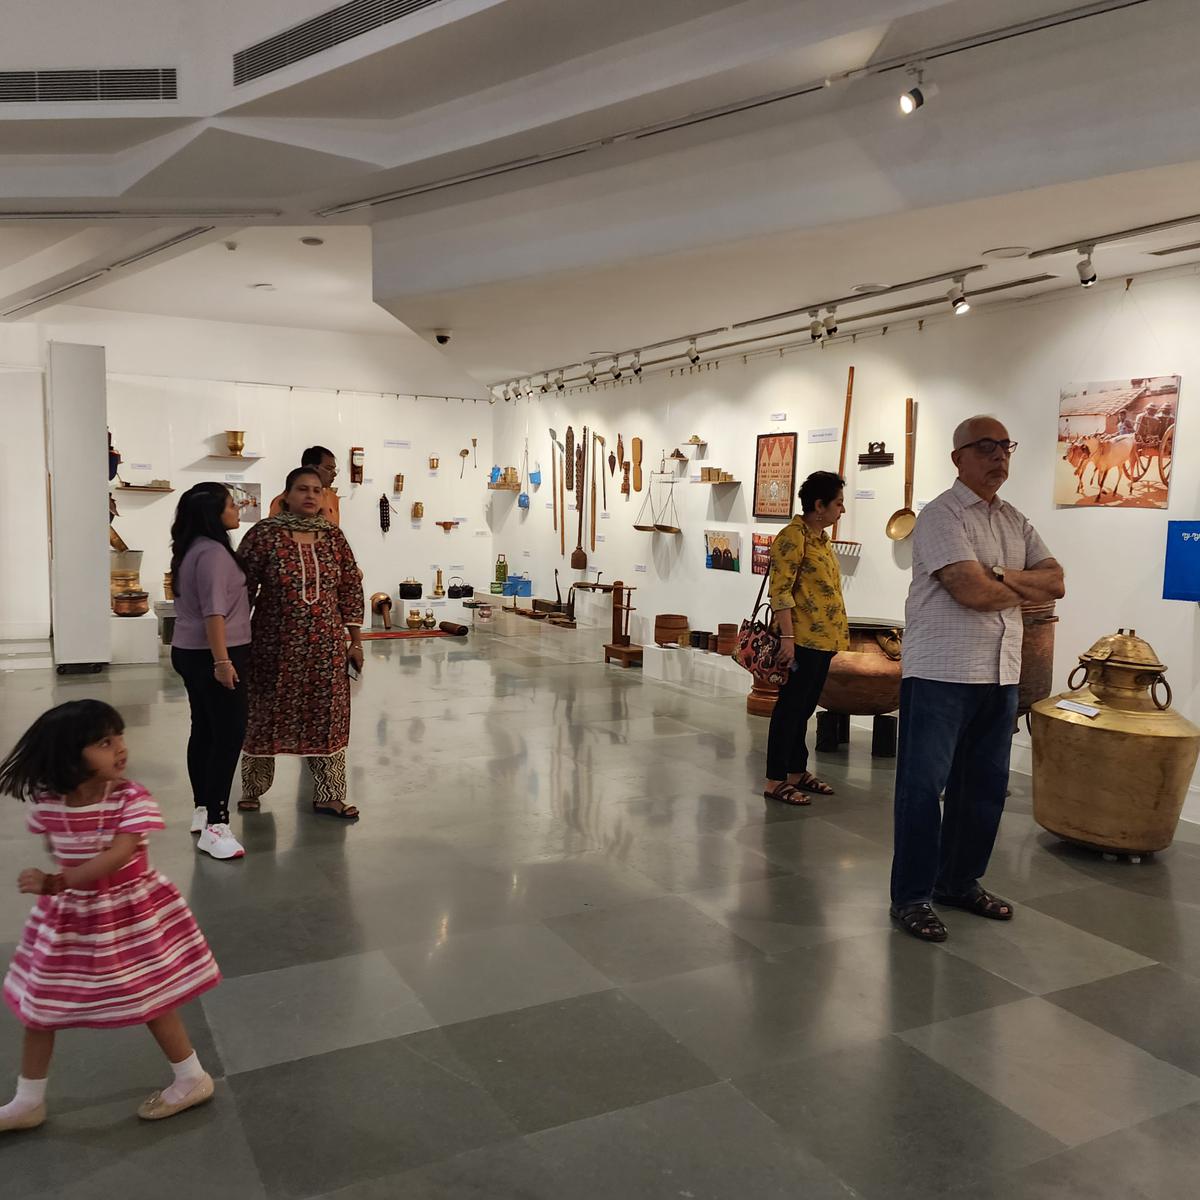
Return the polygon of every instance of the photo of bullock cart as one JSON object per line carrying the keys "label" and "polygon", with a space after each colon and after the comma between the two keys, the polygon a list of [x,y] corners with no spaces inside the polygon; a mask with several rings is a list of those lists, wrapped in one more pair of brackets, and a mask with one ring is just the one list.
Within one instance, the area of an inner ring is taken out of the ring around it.
{"label": "photo of bullock cart", "polygon": [[1057,464],[1055,469],[1054,500],[1057,507],[1113,507],[1166,508],[1168,504],[1180,390],[1180,376],[1167,376],[1067,385],[1060,393]]}

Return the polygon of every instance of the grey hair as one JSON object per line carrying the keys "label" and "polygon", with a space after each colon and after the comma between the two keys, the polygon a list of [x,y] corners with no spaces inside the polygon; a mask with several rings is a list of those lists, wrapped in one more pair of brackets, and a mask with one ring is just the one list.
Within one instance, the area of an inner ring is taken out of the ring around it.
{"label": "grey hair", "polygon": [[957,451],[969,443],[975,440],[974,434],[975,428],[979,423],[986,421],[1003,425],[998,418],[989,414],[979,414],[968,418],[959,424],[956,428],[953,435],[953,449]]}

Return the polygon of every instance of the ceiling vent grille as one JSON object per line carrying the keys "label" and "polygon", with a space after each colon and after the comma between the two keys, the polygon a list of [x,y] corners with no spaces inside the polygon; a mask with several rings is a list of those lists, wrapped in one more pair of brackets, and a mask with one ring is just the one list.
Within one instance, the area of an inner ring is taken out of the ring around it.
{"label": "ceiling vent grille", "polygon": [[144,101],[177,100],[177,72],[175,68],[131,68],[116,69],[0,71],[0,103],[56,103]]}
{"label": "ceiling vent grille", "polygon": [[235,86],[269,74],[437,3],[440,0],[351,0],[346,3],[291,27],[273,36],[235,53],[233,60]]}

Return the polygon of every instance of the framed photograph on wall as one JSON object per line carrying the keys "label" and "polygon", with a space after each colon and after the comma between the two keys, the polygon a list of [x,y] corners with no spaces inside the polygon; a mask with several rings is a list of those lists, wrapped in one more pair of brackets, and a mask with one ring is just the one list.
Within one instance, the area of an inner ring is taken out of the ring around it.
{"label": "framed photograph on wall", "polygon": [[760,519],[790,520],[794,512],[797,432],[758,434],[757,441],[753,503],[753,518]]}

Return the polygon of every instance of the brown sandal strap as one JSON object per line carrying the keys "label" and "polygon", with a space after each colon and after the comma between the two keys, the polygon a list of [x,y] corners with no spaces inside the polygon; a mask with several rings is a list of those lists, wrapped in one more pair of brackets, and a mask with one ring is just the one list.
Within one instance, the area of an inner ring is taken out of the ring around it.
{"label": "brown sandal strap", "polygon": [[794,785],[784,782],[772,789],[762,793],[765,799],[774,800],[794,806],[806,806],[812,803],[810,799]]}
{"label": "brown sandal strap", "polygon": [[944,941],[948,935],[947,929],[930,904],[924,903],[901,908],[891,907],[890,912],[891,918],[913,937],[923,941],[936,942]]}
{"label": "brown sandal strap", "polygon": [[822,795],[831,795],[835,794],[834,788],[811,772],[806,772],[800,783],[795,786],[804,791]]}

